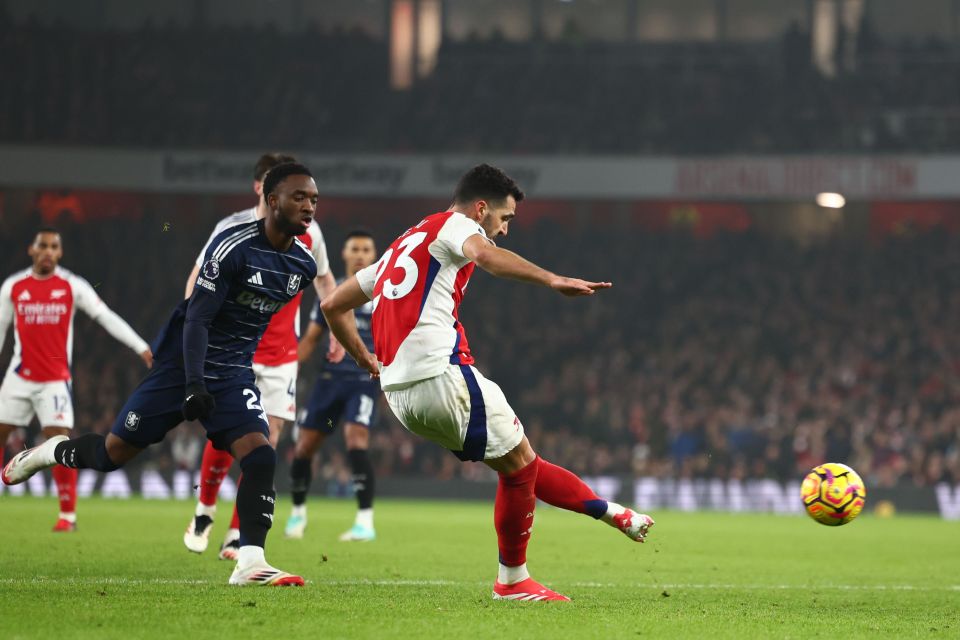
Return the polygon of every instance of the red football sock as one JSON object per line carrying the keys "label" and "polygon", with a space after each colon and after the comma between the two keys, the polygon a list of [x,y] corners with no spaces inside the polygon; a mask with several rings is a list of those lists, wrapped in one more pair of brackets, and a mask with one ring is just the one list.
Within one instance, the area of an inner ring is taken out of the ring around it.
{"label": "red football sock", "polygon": [[73,468],[68,468],[61,465],[56,465],[52,470],[52,475],[56,484],[60,505],[60,511],[63,513],[75,513],[76,509],[76,490],[77,486],[78,470]]}
{"label": "red football sock", "polygon": [[199,501],[206,506],[214,506],[217,500],[217,496],[221,485],[228,472],[233,460],[232,454],[215,449],[210,441],[207,441],[202,457],[201,466]]}
{"label": "red football sock", "polygon": [[607,501],[600,499],[581,479],[571,472],[561,467],[552,464],[543,459],[538,457],[534,464],[538,464],[538,472],[536,478],[535,493],[537,498],[547,503],[560,508],[589,515],[597,519],[601,518],[606,513],[608,506]]}
{"label": "red football sock", "polygon": [[519,471],[509,475],[500,473],[495,503],[495,526],[497,533],[501,564],[510,567],[522,565],[526,562],[526,551],[532,527],[536,499],[534,493],[534,487],[536,483],[538,468],[535,460]]}
{"label": "red football sock", "polygon": [[[235,501],[232,518],[230,525],[230,528],[239,530],[239,518],[238,509]],[[243,476],[241,474],[238,480],[238,486],[242,480]]]}

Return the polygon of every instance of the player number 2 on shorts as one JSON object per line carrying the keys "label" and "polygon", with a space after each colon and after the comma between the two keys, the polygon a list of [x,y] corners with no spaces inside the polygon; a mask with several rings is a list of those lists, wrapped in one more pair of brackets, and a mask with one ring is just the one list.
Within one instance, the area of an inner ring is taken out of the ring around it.
{"label": "player number 2 on shorts", "polygon": [[257,394],[252,390],[248,389],[244,389],[242,395],[249,396],[247,401],[246,408],[250,410],[259,411],[259,416],[264,422],[268,422],[266,414],[261,405],[257,401]]}

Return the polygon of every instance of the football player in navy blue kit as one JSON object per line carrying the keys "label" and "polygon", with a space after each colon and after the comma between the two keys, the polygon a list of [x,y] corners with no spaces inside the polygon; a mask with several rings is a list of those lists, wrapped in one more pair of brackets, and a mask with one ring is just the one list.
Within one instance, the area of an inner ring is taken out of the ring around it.
{"label": "football player in navy blue kit", "polygon": [[228,228],[209,243],[192,296],[178,305],[154,343],[155,364],[150,373],[130,396],[107,436],[91,433],[72,440],[61,435],[14,457],[2,472],[5,484],[21,483],[38,471],[59,464],[73,468],[89,468],[104,472],[118,469],[150,445],[159,442],[182,421],[199,419],[215,447],[232,452],[244,472],[237,497],[240,521],[240,549],[237,565],[228,582],[235,585],[303,586],[303,578],[271,567],[264,559],[265,540],[272,523],[275,500],[274,481],[276,454],[268,439],[268,426],[252,370],[252,356],[273,314],[312,282],[317,272],[316,262],[308,248],[295,237],[305,232],[314,216],[319,191],[308,169],[302,165],[287,162],[272,169],[263,180],[263,192],[270,211],[264,219]]}
{"label": "football player in navy blue kit", "polygon": [[[375,420],[377,400],[380,394],[379,382],[351,358],[330,359],[329,354],[306,405],[298,415],[295,453],[291,468],[291,488],[293,507],[285,528],[285,536],[292,538],[302,538],[307,524],[306,499],[312,476],[312,459],[327,437],[332,434],[342,420],[344,424],[344,434],[358,508],[354,525],[340,536],[340,541],[372,541],[375,537],[373,521],[374,473],[368,454],[370,428]],[[358,230],[347,234],[342,253],[347,278],[376,261],[376,249],[373,237],[367,232]],[[309,358],[327,327],[317,301],[311,313],[309,328],[298,348],[298,360],[302,366]],[[354,310],[358,332],[372,352],[373,346],[371,327],[372,301]]]}

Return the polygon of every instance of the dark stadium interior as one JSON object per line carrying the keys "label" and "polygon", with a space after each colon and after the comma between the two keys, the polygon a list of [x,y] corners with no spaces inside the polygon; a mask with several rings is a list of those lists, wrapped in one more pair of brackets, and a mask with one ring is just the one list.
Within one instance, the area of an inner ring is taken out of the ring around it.
{"label": "dark stadium interior", "polygon": [[18,62],[5,67],[5,84],[18,90],[0,93],[0,141],[141,147],[234,148],[286,147],[330,151],[469,151],[535,153],[753,153],[831,151],[940,151],[960,149],[960,49],[943,37],[899,37],[877,33],[866,18],[854,45],[840,41],[835,54],[838,71],[831,77],[818,72],[810,61],[810,31],[796,21],[764,41],[626,42],[590,40],[572,25],[550,41],[516,41],[496,32],[443,42],[437,52],[435,70],[407,91],[390,90],[387,41],[360,29],[326,28],[311,22],[295,33],[281,33],[274,25],[197,26],[149,23],[137,29],[103,31],[30,21],[12,28],[12,22],[0,20],[0,56]]}
{"label": "dark stadium interior", "polygon": [[[895,227],[882,237],[855,236],[802,246],[754,228],[702,237],[674,216],[674,225],[653,230],[636,219],[594,215],[586,221],[541,219],[519,226],[502,244],[554,269],[614,281],[614,289],[584,303],[477,274],[462,312],[479,366],[502,385],[542,456],[587,476],[628,474],[659,477],[790,480],[823,459],[849,461],[874,487],[960,482],[960,337],[960,233]],[[196,249],[196,242],[224,211],[243,206],[244,198],[141,196],[83,193],[80,211],[53,213],[65,243],[64,266],[85,275],[108,303],[146,337],[154,335],[178,300]],[[143,373],[140,362],[79,313],[74,365],[77,424],[82,429],[109,431],[117,410]],[[370,444],[378,474],[486,478],[490,472],[480,465],[463,465],[442,448],[407,434],[384,404]],[[342,237],[359,222],[372,229],[381,247],[411,220],[428,212],[426,203],[371,200],[354,205],[350,217],[331,212],[321,218],[331,254],[337,256]],[[3,236],[24,247],[42,218],[30,191],[8,199],[0,221]],[[181,428],[144,463],[189,468],[196,463],[202,434]],[[330,492],[348,492],[349,474],[341,446],[330,444],[319,461],[318,476],[327,479]],[[3,256],[6,273],[23,267],[26,255],[14,250]],[[304,394],[316,372],[308,365],[299,386]],[[286,438],[280,452],[290,454]]]}
{"label": "dark stadium interior", "polygon": [[[232,638],[272,635],[285,640],[465,638],[527,640],[960,638],[960,0],[0,0],[0,640]],[[309,324],[316,308],[341,344]],[[357,357],[324,369],[341,348]]]}
{"label": "dark stadium interior", "polygon": [[[579,3],[498,4],[498,9],[482,20],[466,1],[441,2],[451,15],[429,69],[399,90],[391,79],[386,2],[328,3],[358,13],[369,25],[277,18],[279,10],[262,9],[267,20],[214,16],[209,1],[191,3],[172,18],[138,18],[100,1],[94,13],[0,1],[0,144],[119,149],[286,149],[326,153],[658,154],[928,153],[960,150],[960,50],[955,27],[897,32],[897,17],[864,13],[855,40],[842,30],[830,59],[815,62],[808,1],[790,3],[790,11],[779,17],[755,2],[716,2],[730,13],[709,35],[678,14],[677,30],[656,37],[592,32]],[[955,205],[938,218],[953,230],[906,226],[803,242],[762,231],[765,213],[755,206],[744,229],[705,234],[670,227],[653,230],[628,218],[603,222],[596,212],[607,210],[602,201],[578,205],[583,214],[558,222],[542,204],[536,217],[504,243],[553,268],[614,280],[615,288],[585,305],[477,276],[463,313],[479,364],[500,382],[544,456],[585,475],[793,479],[818,460],[850,461],[872,485],[960,483],[960,236]],[[65,265],[86,276],[109,304],[145,336],[154,336],[180,292],[200,242],[219,216],[250,205],[246,197],[5,188],[0,216],[7,273],[27,265],[21,249],[41,221],[56,223],[64,231]],[[105,430],[136,381],[141,365],[98,328],[80,318],[74,370],[79,429]],[[462,466],[448,452],[408,435],[384,407],[372,440],[379,475],[490,476],[479,464]],[[410,222],[448,203],[429,199],[399,202],[364,198],[338,215],[342,201],[329,203],[319,216],[333,256],[341,239],[355,225],[370,227],[382,245]],[[201,433],[184,430],[147,463],[163,467],[194,465]],[[334,491],[348,491],[349,475],[340,446],[327,446],[321,470]],[[543,7],[543,34],[537,24],[514,20],[517,7]],[[698,214],[695,203],[666,209],[682,221],[692,205],[700,225],[723,217],[719,212]],[[763,34],[750,33],[747,6],[773,21]],[[642,11],[650,2],[611,2],[620,11]],[[858,203],[877,216],[882,203]]]}

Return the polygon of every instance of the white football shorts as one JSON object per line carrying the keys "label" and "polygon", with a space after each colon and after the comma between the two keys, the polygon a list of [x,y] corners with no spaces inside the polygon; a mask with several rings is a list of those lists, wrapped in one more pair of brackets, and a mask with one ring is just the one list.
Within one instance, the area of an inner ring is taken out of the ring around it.
{"label": "white football shorts", "polygon": [[266,415],[281,418],[286,421],[293,421],[296,415],[296,387],[298,367],[298,363],[294,361],[277,366],[270,366],[254,363],[252,368],[256,378],[256,384],[261,393],[261,403]]}
{"label": "white football shorts", "polygon": [[388,403],[395,415],[407,429],[450,450],[464,461],[482,461],[501,457],[516,447],[522,440],[524,433],[522,425],[497,384],[485,378],[472,366],[451,364],[443,373],[435,377],[413,383],[408,387],[384,392]]}
{"label": "white football shorts", "polygon": [[11,371],[6,375],[0,388],[0,424],[7,424],[22,427],[28,426],[36,414],[40,427],[51,427],[74,428],[74,415],[71,390],[69,381],[35,382],[24,379],[15,372]]}

